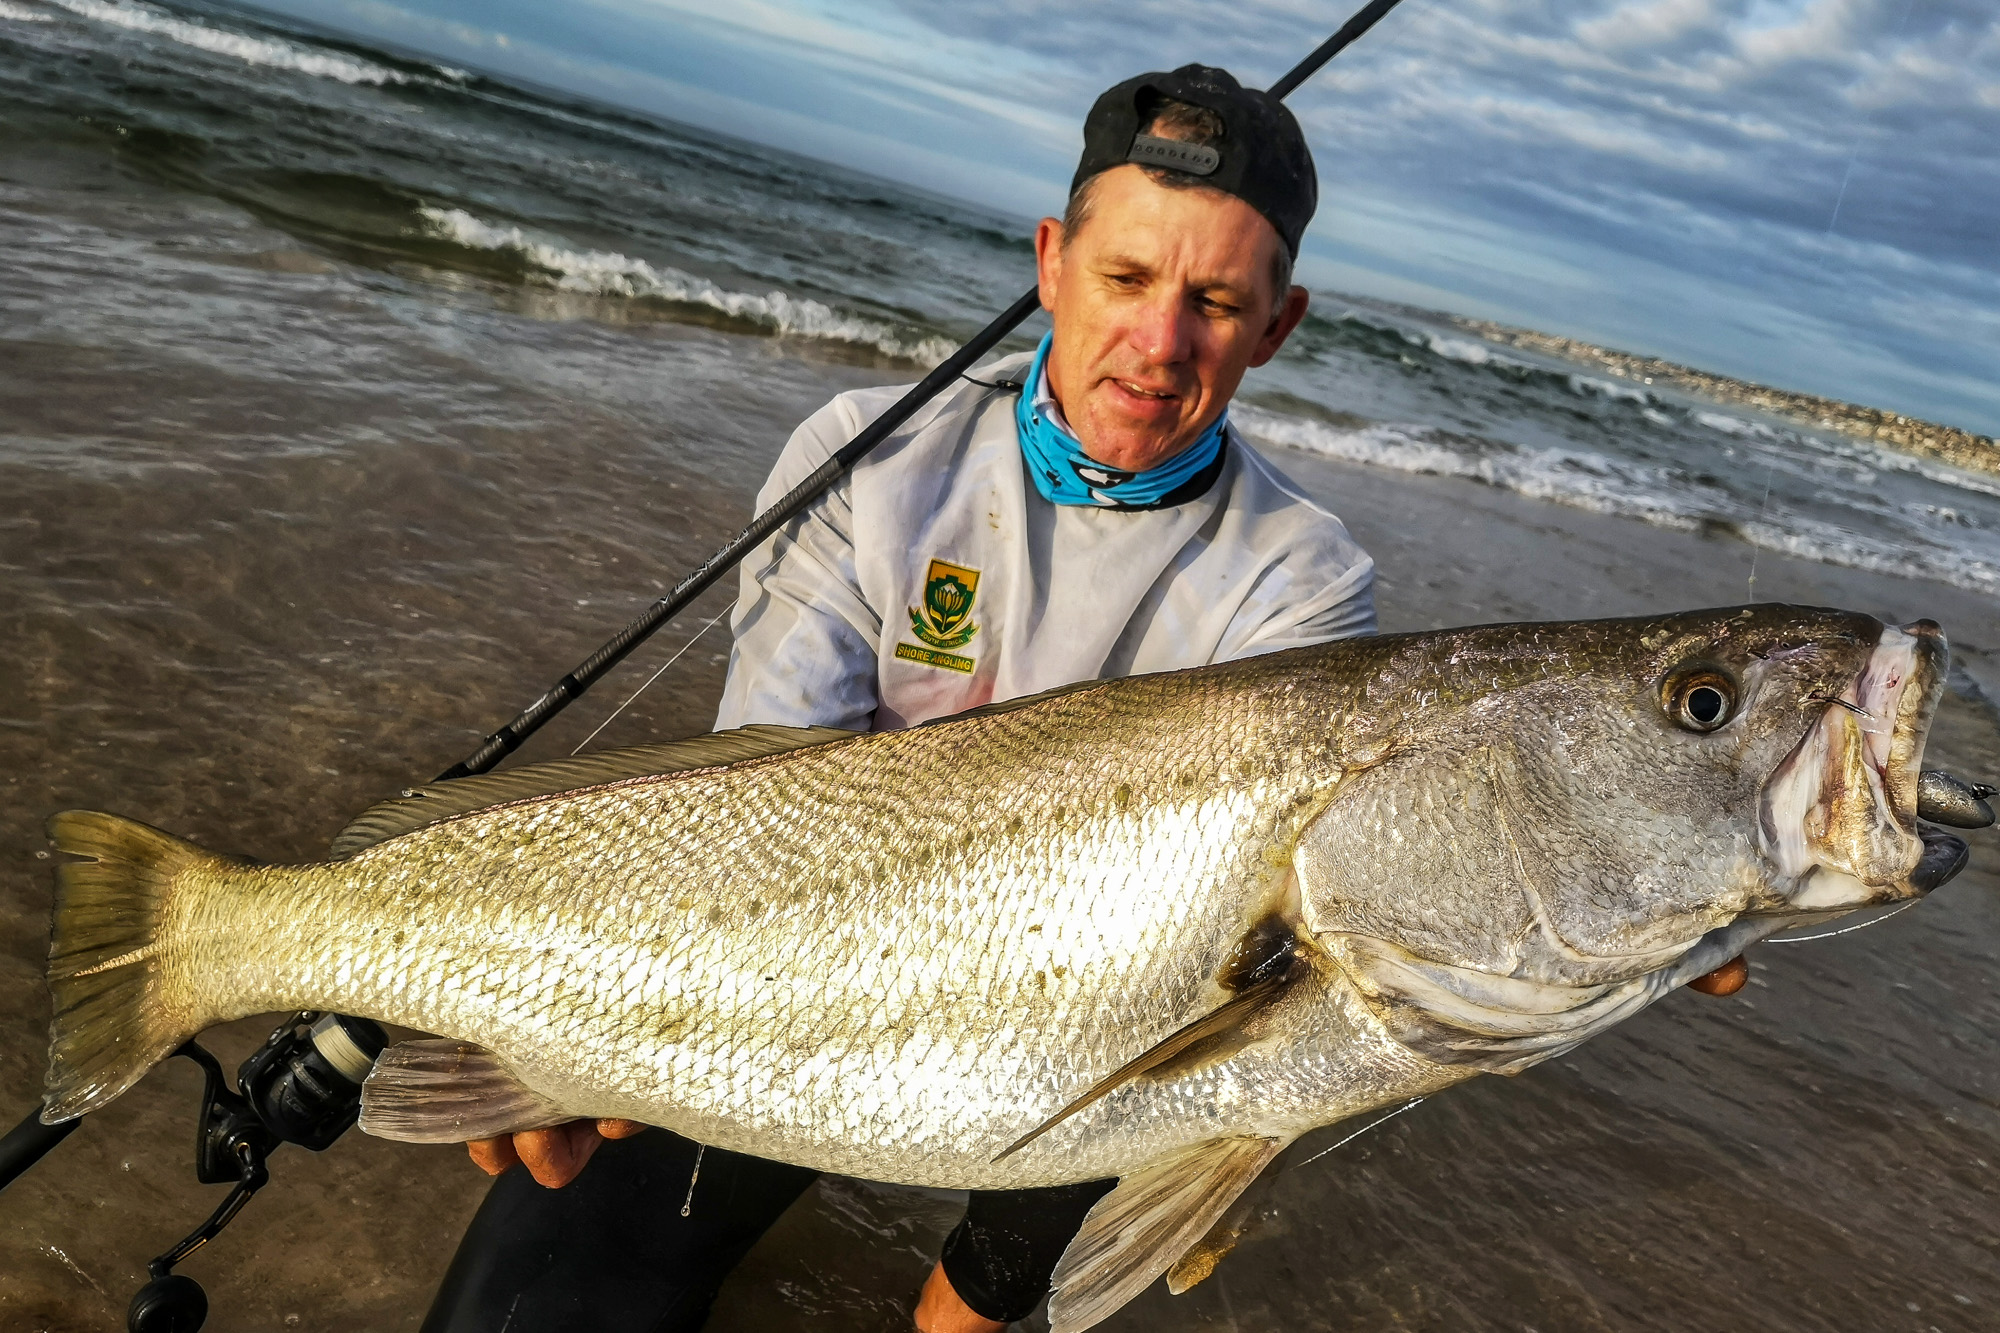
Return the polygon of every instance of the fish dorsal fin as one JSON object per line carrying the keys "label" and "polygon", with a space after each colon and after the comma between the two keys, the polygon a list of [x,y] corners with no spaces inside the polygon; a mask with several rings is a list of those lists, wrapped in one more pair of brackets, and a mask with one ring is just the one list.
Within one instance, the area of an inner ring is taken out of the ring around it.
{"label": "fish dorsal fin", "polygon": [[1036,693],[983,705],[958,713],[932,719],[920,725],[927,726],[1002,715],[1039,704],[1055,698],[1096,688],[1111,683],[1108,679],[1090,679],[1058,686]]}
{"label": "fish dorsal fin", "polygon": [[483,1047],[455,1040],[433,1039],[397,1043],[381,1053],[363,1085],[359,1125],[364,1131],[382,1138],[415,1143],[456,1143],[546,1127],[578,1118],[526,1085],[501,1057]]}
{"label": "fish dorsal fin", "polygon": [[997,1163],[1117,1089],[1143,1078],[1162,1078],[1197,1064],[1228,1056],[1255,1037],[1251,1022],[1312,969],[1296,929],[1286,917],[1275,912],[1250,927],[1224,965],[1219,981],[1235,994],[1212,1011],[1188,1023],[1112,1072],[997,1154]]}
{"label": "fish dorsal fin", "polygon": [[1049,1311],[1051,1333],[1078,1333],[1100,1322],[1138,1295],[1208,1232],[1225,1211],[1285,1145],[1285,1140],[1259,1137],[1234,1137],[1206,1140],[1130,1173],[1093,1207],[1055,1269]]}
{"label": "fish dorsal fin", "polygon": [[331,856],[338,860],[418,828],[484,808],[637,778],[719,766],[851,738],[861,733],[829,727],[797,727],[758,724],[674,742],[608,750],[476,776],[426,784],[367,809],[333,840]]}

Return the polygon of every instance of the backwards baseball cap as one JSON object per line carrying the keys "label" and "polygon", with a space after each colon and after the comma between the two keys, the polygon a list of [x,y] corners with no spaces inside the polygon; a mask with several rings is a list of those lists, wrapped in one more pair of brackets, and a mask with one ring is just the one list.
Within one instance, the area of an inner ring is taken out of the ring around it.
{"label": "backwards baseball cap", "polygon": [[[1226,70],[1190,63],[1169,73],[1148,73],[1116,85],[1098,98],[1084,124],[1084,151],[1070,193],[1098,173],[1126,163],[1181,172],[1198,183],[1238,197],[1261,213],[1272,225],[1294,258],[1317,203],[1316,173],[1301,128],[1289,109],[1266,91],[1243,88]],[[1198,144],[1140,133],[1164,102],[1183,102],[1213,111],[1222,121],[1223,133],[1214,143]]]}

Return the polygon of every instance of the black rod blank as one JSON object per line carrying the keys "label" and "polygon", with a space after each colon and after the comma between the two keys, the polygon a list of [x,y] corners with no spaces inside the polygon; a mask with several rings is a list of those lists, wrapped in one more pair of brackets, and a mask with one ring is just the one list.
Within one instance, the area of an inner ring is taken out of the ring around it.
{"label": "black rod blank", "polygon": [[54,1125],[45,1125],[40,1121],[39,1107],[0,1139],[0,1190],[5,1187],[43,1157],[82,1123],[80,1117]]}
{"label": "black rod blank", "polygon": [[818,498],[863,457],[991,349],[1039,307],[1038,290],[1031,289],[973,337],[779,501],[760,513],[738,534],[501,729],[488,736],[474,753],[440,775],[438,781],[485,773],[734,567],[741,559]]}
{"label": "black rod blank", "polygon": [[1373,0],[1356,13],[1335,33],[1267,89],[1273,96],[1282,99],[1296,89],[1345,48],[1366,33],[1383,17],[1398,4],[1401,0]]}

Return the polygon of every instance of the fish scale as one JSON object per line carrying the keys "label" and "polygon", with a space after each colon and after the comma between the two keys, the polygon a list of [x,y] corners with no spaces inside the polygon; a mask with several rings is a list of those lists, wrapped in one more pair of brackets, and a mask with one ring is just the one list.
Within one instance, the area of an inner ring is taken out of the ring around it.
{"label": "fish scale", "polygon": [[[784,1155],[822,1168],[960,1187],[1112,1175],[1135,1160],[1126,1136],[1110,1135],[1081,1159],[1067,1142],[994,1167],[995,1145],[1037,1118],[1025,1088],[1059,1096],[1181,1023],[1273,878],[1270,845],[1299,793],[1338,778],[1337,766],[1242,765],[1243,747],[1298,727],[1279,690],[1204,691],[1204,708],[1222,722],[1205,748],[1158,724],[1179,701],[1164,680],[1143,698],[1090,717],[1080,701],[1047,718],[983,718],[976,742],[926,747],[924,731],[876,737],[711,774],[688,774],[457,818],[321,868],[291,889],[279,945],[213,963],[243,1014],[294,1004],[351,1012],[473,1040],[509,1059],[529,1082],[579,1113],[646,1119],[724,1146]],[[848,846],[783,836],[819,818],[834,799],[877,836]],[[1153,737],[1080,775],[1071,757],[1137,722]],[[401,949],[351,929],[360,903],[409,931]],[[464,895],[464,884],[505,886],[499,894]],[[641,940],[672,942],[646,956]]]}

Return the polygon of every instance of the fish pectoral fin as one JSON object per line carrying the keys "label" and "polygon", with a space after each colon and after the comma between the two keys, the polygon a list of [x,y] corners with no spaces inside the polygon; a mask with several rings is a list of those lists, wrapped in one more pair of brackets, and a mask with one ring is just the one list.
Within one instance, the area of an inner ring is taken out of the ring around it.
{"label": "fish pectoral fin", "polygon": [[335,837],[329,853],[335,859],[344,859],[374,845],[422,827],[477,810],[634,779],[720,766],[852,738],[860,733],[834,728],[758,724],[669,743],[619,748],[482,775],[425,784],[365,810]]}
{"label": "fish pectoral fin", "polygon": [[1222,1046],[1234,1044],[1249,1016],[1263,1008],[1283,986],[1283,978],[1274,978],[1245,989],[1212,1012],[1188,1024],[1106,1076],[991,1159],[999,1162],[1125,1084],[1171,1071],[1175,1067],[1215,1052]]}
{"label": "fish pectoral fin", "polygon": [[1117,1187],[1094,1206],[1055,1269],[1049,1311],[1051,1333],[1078,1333],[1095,1325],[1134,1298],[1200,1240],[1285,1145],[1285,1140],[1260,1137],[1229,1137],[1202,1142],[1121,1178]]}
{"label": "fish pectoral fin", "polygon": [[363,1084],[359,1125],[365,1132],[388,1139],[421,1143],[455,1143],[546,1127],[578,1117],[524,1084],[502,1058],[484,1047],[452,1040],[420,1040],[395,1044],[383,1052]]}
{"label": "fish pectoral fin", "polygon": [[1229,1055],[1253,1039],[1252,1022],[1312,968],[1299,938],[1290,926],[1280,922],[1279,927],[1255,926],[1225,966],[1224,984],[1237,992],[1215,1010],[1188,1023],[1108,1075],[996,1155],[992,1161],[1002,1160],[1120,1087],[1143,1078],[1165,1077],[1184,1069]]}

